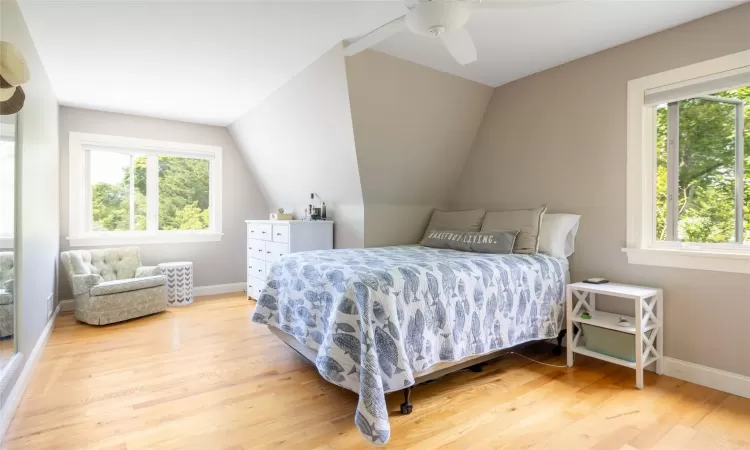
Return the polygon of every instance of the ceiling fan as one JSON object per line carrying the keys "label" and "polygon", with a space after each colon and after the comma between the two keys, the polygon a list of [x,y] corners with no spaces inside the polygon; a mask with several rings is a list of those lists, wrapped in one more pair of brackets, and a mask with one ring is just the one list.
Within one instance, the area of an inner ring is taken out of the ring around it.
{"label": "ceiling fan", "polygon": [[406,6],[409,10],[406,14],[387,23],[345,46],[344,50],[345,56],[351,56],[375,45],[380,42],[401,31],[407,29],[415,34],[440,39],[448,51],[459,64],[465,65],[477,60],[477,52],[470,34],[464,27],[473,12],[478,9],[491,8],[524,8],[574,2],[583,0],[404,0]]}

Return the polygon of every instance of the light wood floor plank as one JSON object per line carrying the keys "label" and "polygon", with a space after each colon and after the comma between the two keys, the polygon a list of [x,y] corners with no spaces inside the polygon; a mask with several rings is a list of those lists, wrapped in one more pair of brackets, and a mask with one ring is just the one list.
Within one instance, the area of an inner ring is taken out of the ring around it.
{"label": "light wood floor plank", "polygon": [[[371,448],[352,424],[357,395],[324,381],[311,366],[263,327],[248,322],[253,304],[241,294],[203,297],[187,308],[173,308],[162,314],[102,328],[77,323],[71,314],[61,315],[2,444],[3,449],[129,449],[179,448],[194,449],[354,449]],[[528,449],[750,449],[750,400],[647,372],[644,391],[635,390],[632,370],[579,356],[572,370],[538,365],[511,354],[490,362],[482,373],[459,372],[413,390],[414,413],[404,417],[397,412],[403,397],[397,393],[386,396],[391,416],[392,436],[388,448],[451,449],[483,448]],[[550,357],[550,347],[544,344],[525,348],[522,353],[552,364],[564,364],[563,358]]]}

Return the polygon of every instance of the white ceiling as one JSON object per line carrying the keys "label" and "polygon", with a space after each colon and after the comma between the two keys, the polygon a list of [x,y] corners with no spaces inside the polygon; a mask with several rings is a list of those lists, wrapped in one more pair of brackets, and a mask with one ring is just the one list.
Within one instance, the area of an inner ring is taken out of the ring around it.
{"label": "white ceiling", "polygon": [[[363,35],[407,11],[400,0],[315,2],[310,0],[282,2],[187,0],[139,1],[117,0],[81,1],[20,0],[22,11],[60,102],[64,105],[226,126],[254,106],[341,40]],[[492,86],[496,86],[747,1],[701,0],[597,0],[586,3],[573,3],[522,9],[484,9],[473,14],[467,26],[476,43],[480,60],[466,66],[457,65],[437,41],[403,32],[375,46],[376,50]]]}
{"label": "white ceiling", "polygon": [[749,0],[588,0],[524,8],[484,8],[474,11],[466,26],[474,40],[479,60],[465,66],[456,63],[439,41],[404,31],[376,45],[374,49],[442,71],[495,87],[532,74],[696,19],[743,3]]}
{"label": "white ceiling", "polygon": [[362,34],[403,13],[404,7],[400,2],[263,2],[195,0],[95,0],[91,1],[69,0],[20,0],[22,11],[60,103],[64,105],[203,123],[226,125],[246,112],[343,39]]}

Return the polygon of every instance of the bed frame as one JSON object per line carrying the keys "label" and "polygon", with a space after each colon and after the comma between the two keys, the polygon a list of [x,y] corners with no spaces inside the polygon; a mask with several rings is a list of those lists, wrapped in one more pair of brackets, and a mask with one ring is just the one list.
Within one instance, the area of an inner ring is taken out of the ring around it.
{"label": "bed frame", "polygon": [[[509,353],[512,350],[507,348],[497,350],[484,355],[472,356],[453,362],[441,362],[423,371],[414,372],[415,384],[403,389],[404,401],[400,406],[400,412],[403,414],[410,414],[413,410],[413,405],[410,401],[410,396],[414,386],[438,379],[448,374],[468,368],[474,372],[482,372],[482,363]],[[286,344],[314,365],[317,355],[314,351],[302,344],[294,337],[272,326],[268,326],[271,332],[278,337]],[[561,330],[557,337],[557,344],[552,353],[556,356],[562,354],[562,341],[565,334],[565,330]]]}

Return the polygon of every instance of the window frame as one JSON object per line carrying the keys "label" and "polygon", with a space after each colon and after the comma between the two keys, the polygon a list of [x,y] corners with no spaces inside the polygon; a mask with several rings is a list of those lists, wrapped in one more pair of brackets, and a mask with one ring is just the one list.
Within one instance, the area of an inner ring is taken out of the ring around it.
{"label": "window frame", "polygon": [[656,204],[656,109],[645,101],[647,92],[670,86],[688,87],[699,84],[709,78],[729,78],[738,72],[750,71],[750,50],[741,52],[629,81],[627,87],[627,224],[626,247],[622,249],[627,255],[629,263],[637,264],[741,273],[750,273],[750,244],[727,243],[723,244],[657,241],[655,236]]}
{"label": "window frame", "polygon": [[[221,241],[222,234],[222,148],[218,146],[173,142],[118,136],[71,132],[69,136],[69,219],[69,241],[72,247],[142,244],[196,242],[210,242]],[[133,155],[145,155],[147,159],[147,231],[116,231],[92,232],[91,189],[88,155],[97,148],[101,151],[113,151]],[[209,161],[209,230],[158,230],[158,156],[172,156],[205,159]]]}

